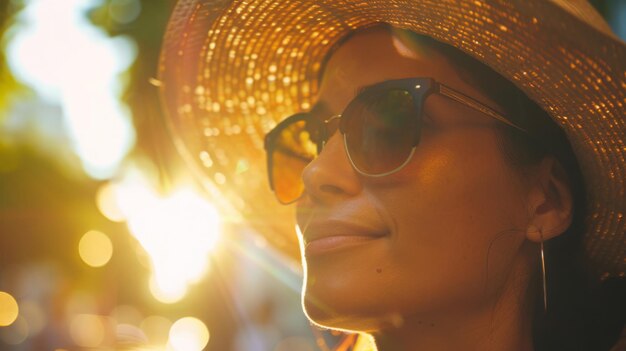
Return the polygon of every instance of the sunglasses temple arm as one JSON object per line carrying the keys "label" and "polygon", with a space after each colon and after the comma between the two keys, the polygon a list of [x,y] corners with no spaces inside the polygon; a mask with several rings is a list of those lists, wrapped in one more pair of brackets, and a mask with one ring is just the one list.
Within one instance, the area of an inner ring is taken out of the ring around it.
{"label": "sunglasses temple arm", "polygon": [[517,129],[523,132],[527,132],[527,130],[516,125],[500,114],[489,107],[476,100],[442,84],[438,84],[439,89],[439,93],[466,106],[476,110],[485,114],[499,121]]}

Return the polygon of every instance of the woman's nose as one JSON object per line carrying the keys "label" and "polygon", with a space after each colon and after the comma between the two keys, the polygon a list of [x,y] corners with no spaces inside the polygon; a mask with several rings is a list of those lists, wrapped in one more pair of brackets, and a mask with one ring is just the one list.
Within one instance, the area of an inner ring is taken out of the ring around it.
{"label": "woman's nose", "polygon": [[352,167],[345,149],[342,135],[337,132],[328,140],[319,156],[306,166],[302,175],[306,194],[314,201],[329,202],[358,194],[362,189],[362,184],[358,174]]}

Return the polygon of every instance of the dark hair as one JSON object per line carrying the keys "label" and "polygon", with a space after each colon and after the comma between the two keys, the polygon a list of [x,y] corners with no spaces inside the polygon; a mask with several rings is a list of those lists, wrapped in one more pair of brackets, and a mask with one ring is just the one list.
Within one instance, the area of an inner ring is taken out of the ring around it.
{"label": "dark hair", "polygon": [[505,115],[515,123],[527,129],[528,133],[503,125],[499,128],[500,145],[509,165],[522,172],[537,164],[547,156],[553,156],[563,168],[572,193],[574,203],[572,223],[564,233],[544,243],[549,310],[544,311],[542,289],[538,274],[534,284],[536,293],[533,327],[534,350],[609,350],[619,337],[625,322],[624,300],[626,285],[623,279],[608,280],[601,284],[594,278],[584,257],[582,239],[585,229],[584,219],[586,210],[585,189],[582,175],[576,158],[564,131],[556,124],[548,114],[512,83],[486,65],[457,49],[428,37],[405,31],[400,31],[423,49],[436,51],[444,55],[457,69],[460,78],[473,85],[499,105]]}

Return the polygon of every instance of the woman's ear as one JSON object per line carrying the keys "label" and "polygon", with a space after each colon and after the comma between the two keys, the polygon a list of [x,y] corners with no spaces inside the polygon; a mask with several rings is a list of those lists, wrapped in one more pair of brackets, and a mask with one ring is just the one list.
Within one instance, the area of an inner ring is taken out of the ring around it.
{"label": "woman's ear", "polygon": [[528,194],[529,216],[529,221],[526,235],[529,240],[536,242],[544,241],[562,234],[571,224],[573,215],[573,197],[568,176],[559,162],[554,157],[550,156],[544,158],[539,165],[535,180]]}

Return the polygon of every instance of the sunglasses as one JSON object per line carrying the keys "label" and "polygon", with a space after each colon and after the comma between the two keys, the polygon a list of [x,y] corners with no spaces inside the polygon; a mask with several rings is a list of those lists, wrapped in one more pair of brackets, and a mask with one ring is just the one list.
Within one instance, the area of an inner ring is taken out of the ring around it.
{"label": "sunglasses", "polygon": [[468,96],[430,78],[409,78],[386,81],[364,88],[348,105],[343,112],[324,121],[310,112],[292,115],[280,123],[265,136],[265,149],[267,153],[267,167],[270,186],[281,204],[288,204],[298,200],[304,192],[302,173],[305,167],[319,155],[331,135],[329,125],[333,121],[339,120],[338,130],[342,135],[347,155],[353,167],[359,174],[370,177],[383,177],[399,171],[409,162],[419,143],[424,102],[429,95],[437,93],[450,99],[489,116],[518,130],[525,131],[491,108]]}

